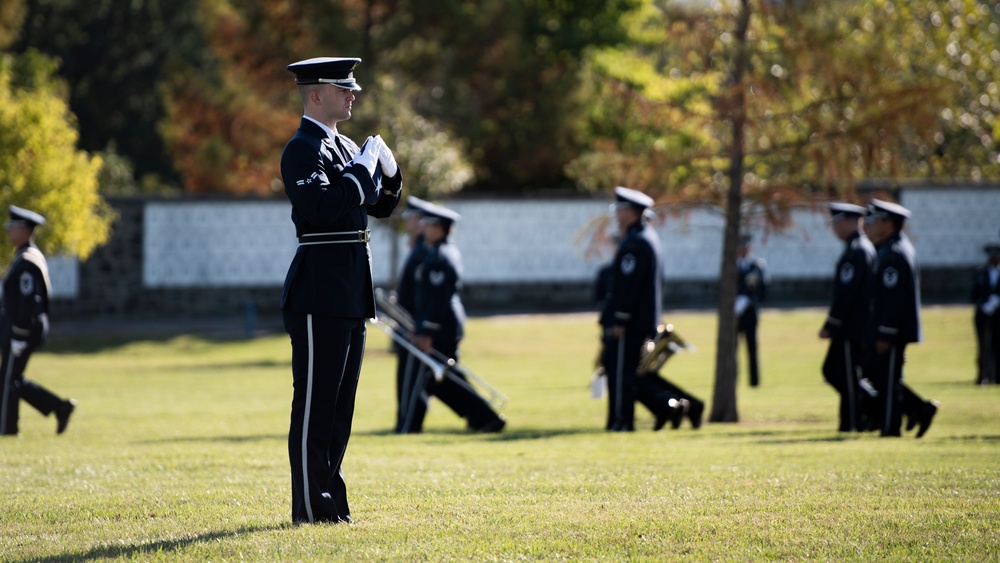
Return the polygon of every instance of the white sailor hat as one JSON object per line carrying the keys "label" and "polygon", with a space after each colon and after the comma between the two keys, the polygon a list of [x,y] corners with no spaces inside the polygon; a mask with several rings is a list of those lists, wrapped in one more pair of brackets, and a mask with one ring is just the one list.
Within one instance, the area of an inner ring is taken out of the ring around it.
{"label": "white sailor hat", "polygon": [[911,214],[909,210],[902,206],[896,203],[875,199],[871,199],[867,206],[868,218],[889,217],[894,218],[901,222],[909,218]]}
{"label": "white sailor hat", "polygon": [[430,203],[418,197],[408,195],[406,199],[407,205],[407,209],[403,212],[403,216],[405,217],[413,215],[425,215],[426,206]]}
{"label": "white sailor hat", "polygon": [[9,214],[10,218],[6,225],[7,227],[15,225],[19,225],[26,226],[33,229],[34,227],[45,224],[45,218],[36,212],[12,205],[9,205]]}
{"label": "white sailor hat", "polygon": [[619,186],[615,188],[616,201],[612,206],[612,210],[620,205],[627,204],[639,208],[643,211],[653,206],[654,200],[647,195],[637,190]]}
{"label": "white sailor hat", "polygon": [[438,222],[448,227],[460,219],[460,215],[456,212],[443,206],[424,201],[422,206],[423,220],[429,222]]}
{"label": "white sailor hat", "polygon": [[847,219],[852,218],[857,218],[866,215],[868,211],[865,207],[854,204],[842,202],[830,202],[828,206],[831,216],[831,220]]}
{"label": "white sailor hat", "polygon": [[316,57],[290,64],[287,69],[296,75],[295,83],[299,85],[318,84],[330,84],[344,89],[356,91],[363,90],[353,77],[353,69],[361,62],[361,58]]}

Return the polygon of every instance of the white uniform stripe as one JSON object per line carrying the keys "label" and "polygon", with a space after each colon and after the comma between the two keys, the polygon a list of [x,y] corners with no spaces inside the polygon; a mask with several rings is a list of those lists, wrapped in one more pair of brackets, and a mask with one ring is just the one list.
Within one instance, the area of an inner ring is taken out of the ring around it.
{"label": "white uniform stripe", "polygon": [[310,497],[310,487],[308,467],[308,450],[307,446],[314,372],[314,343],[312,315],[308,313],[307,318],[308,364],[305,405],[302,430],[301,446],[303,486],[303,493],[308,522],[315,522]]}
{"label": "white uniform stripe", "polygon": [[4,381],[2,403],[0,403],[0,434],[3,434],[7,432],[7,421],[8,415],[7,411],[8,407],[9,395],[11,384],[12,370],[14,361],[13,357],[8,350],[8,355],[12,356],[8,358],[8,367],[4,376]]}

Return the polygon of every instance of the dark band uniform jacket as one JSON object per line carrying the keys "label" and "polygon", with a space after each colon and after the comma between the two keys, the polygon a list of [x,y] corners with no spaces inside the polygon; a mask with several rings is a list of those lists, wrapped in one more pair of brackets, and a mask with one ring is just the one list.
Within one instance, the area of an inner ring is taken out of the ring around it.
{"label": "dark band uniform jacket", "polygon": [[660,282],[660,242],[654,230],[644,222],[640,221],[629,227],[618,248],[611,268],[609,290],[599,323],[604,327],[625,326],[628,333],[650,339],[656,332],[656,328],[662,316],[662,288]]}
{"label": "dark band uniform jacket", "polygon": [[922,341],[920,310],[919,277],[916,260],[916,253],[908,237],[903,232],[897,232],[878,247],[878,269],[873,283],[872,314],[868,337],[869,342],[881,340],[897,345]]}
{"label": "dark band uniform jacket", "polygon": [[19,247],[11,265],[3,280],[3,299],[2,320],[0,320],[0,337],[26,341],[33,347],[42,345],[47,339],[49,299],[51,288],[46,259],[38,248],[32,242]]}
{"label": "dark band uniform jacket", "polygon": [[461,256],[456,246],[445,240],[427,250],[427,254],[417,270],[416,275],[417,285],[415,309],[416,331],[418,335],[427,335],[433,337],[436,343],[458,342],[463,337],[466,315],[460,298],[462,267]]}
{"label": "dark band uniform jacket", "polygon": [[[402,178],[400,170],[391,179],[377,174],[375,182],[363,165],[350,163],[360,149],[352,140],[338,133],[334,142],[321,127],[304,117],[296,134],[285,147],[281,162],[281,171],[286,193],[292,204],[292,218],[300,244],[286,275],[281,302],[281,310],[345,318],[374,318],[375,311],[370,252],[368,246],[368,215],[380,218],[389,217],[398,202]],[[368,204],[359,207],[359,185]],[[307,145],[296,150],[295,145]]]}
{"label": "dark band uniform jacket", "polygon": [[869,310],[868,284],[875,266],[876,250],[868,238],[854,232],[845,242],[844,250],[836,265],[831,305],[824,326],[835,337],[860,340],[867,326]]}

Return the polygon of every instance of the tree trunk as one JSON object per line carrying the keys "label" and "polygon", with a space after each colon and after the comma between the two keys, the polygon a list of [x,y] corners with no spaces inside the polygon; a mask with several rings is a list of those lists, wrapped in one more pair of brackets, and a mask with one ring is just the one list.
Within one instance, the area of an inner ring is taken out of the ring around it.
{"label": "tree trunk", "polygon": [[732,134],[728,175],[729,186],[725,209],[726,221],[719,288],[716,366],[712,408],[709,417],[709,422],[739,422],[736,397],[737,361],[737,334],[734,307],[737,289],[737,248],[741,224],[742,187],[744,148],[744,128],[746,117],[743,77],[747,65],[746,39],[750,16],[749,0],[742,0],[735,34],[736,52],[730,79],[730,95],[727,101],[727,120],[731,122]]}

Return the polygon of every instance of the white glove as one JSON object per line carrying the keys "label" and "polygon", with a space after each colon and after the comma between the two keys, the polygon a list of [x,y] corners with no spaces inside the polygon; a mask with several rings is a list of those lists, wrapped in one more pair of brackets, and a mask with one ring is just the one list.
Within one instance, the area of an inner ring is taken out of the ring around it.
{"label": "white glove", "polygon": [[374,136],[369,136],[362,146],[360,152],[353,158],[352,163],[361,165],[365,167],[370,177],[374,177],[375,173],[375,166],[379,159],[381,148],[385,146],[380,137]]}
{"label": "white glove", "polygon": [[737,296],[734,302],[734,311],[736,315],[740,317],[750,304],[750,300],[749,296],[745,295],[737,295]]}
{"label": "white glove", "polygon": [[14,357],[18,357],[24,352],[28,345],[26,341],[20,340],[12,340],[10,345],[11,353]]}
{"label": "white glove", "polygon": [[382,143],[382,145],[379,156],[379,160],[382,171],[385,176],[390,178],[395,176],[398,170],[398,166],[392,152],[384,142],[379,135],[375,135]]}
{"label": "white glove", "polygon": [[987,315],[993,315],[994,313],[1000,305],[1000,295],[992,294],[990,298],[981,305],[981,310]]}

